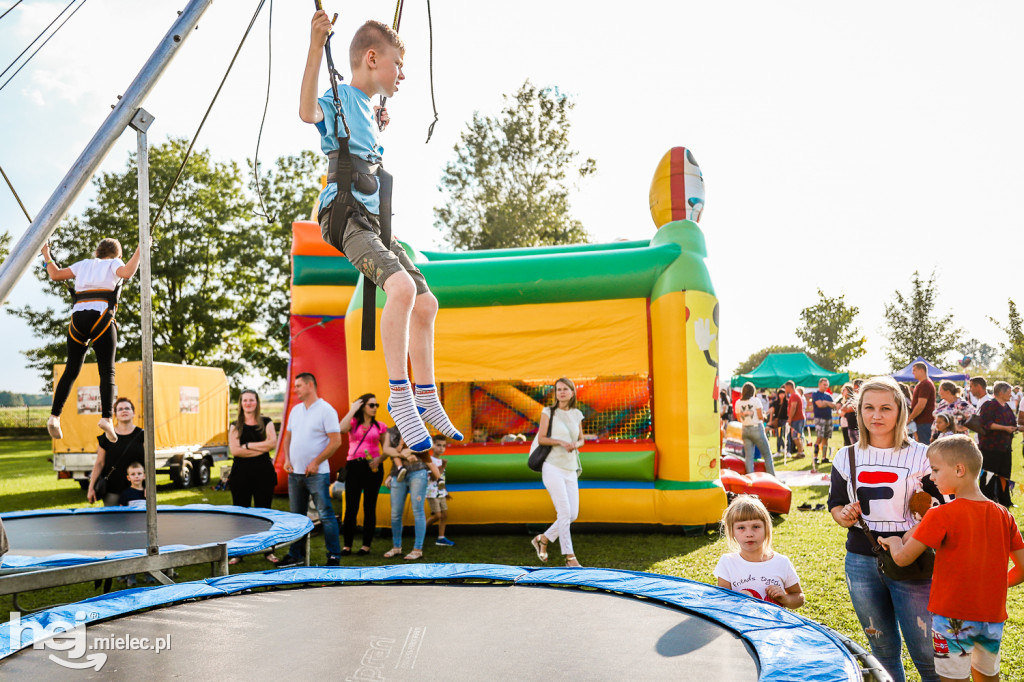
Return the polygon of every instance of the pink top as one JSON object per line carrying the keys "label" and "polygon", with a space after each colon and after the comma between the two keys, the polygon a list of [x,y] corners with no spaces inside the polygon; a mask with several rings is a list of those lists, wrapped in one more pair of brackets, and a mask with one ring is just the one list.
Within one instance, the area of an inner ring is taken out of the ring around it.
{"label": "pink top", "polygon": [[381,435],[387,432],[387,427],[379,422],[374,422],[368,427],[361,423],[354,424],[349,434],[349,447],[347,460],[374,458],[380,456],[380,443]]}

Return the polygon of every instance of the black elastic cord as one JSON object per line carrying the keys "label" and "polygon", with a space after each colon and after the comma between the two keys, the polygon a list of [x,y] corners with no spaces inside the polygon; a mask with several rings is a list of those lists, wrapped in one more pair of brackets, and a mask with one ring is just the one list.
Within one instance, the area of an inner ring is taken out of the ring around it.
{"label": "black elastic cord", "polygon": [[268,66],[267,85],[264,108],[257,140],[253,164],[253,170],[255,178],[255,185],[262,212],[257,214],[266,219],[269,225],[277,222],[275,218],[269,215],[264,200],[260,182],[260,175],[258,158],[260,145],[269,103],[272,67],[272,26],[273,0],[269,0],[268,17]]}
{"label": "black elastic cord", "polygon": [[[77,7],[71,13],[46,39],[18,68],[0,87],[0,91],[4,89],[9,82],[21,71],[67,22],[83,6],[87,0],[81,0],[81,4]],[[77,0],[71,0],[71,1],[23,51],[0,73],[0,77],[7,73],[14,65],[49,29]]]}
{"label": "black elastic cord", "polygon": [[2,14],[0,14],[0,20],[1,20],[23,1],[24,0],[17,0],[15,3]]}
{"label": "black elastic cord", "polygon": [[435,126],[439,119],[436,107],[434,88],[433,63],[433,49],[432,18],[430,4],[430,0],[426,0],[428,24],[429,46],[428,55],[429,53],[429,74],[431,98],[433,111],[434,119],[429,125],[427,138],[425,144],[430,142]]}
{"label": "black elastic cord", "polygon": [[167,204],[171,194],[180,179],[200,133],[210,113],[251,30],[266,1],[260,0],[258,5],[249,23],[218,87],[188,147],[177,173],[151,223],[151,228],[156,226]]}
{"label": "black elastic cord", "polygon": [[30,224],[33,220],[11,182],[1,166],[0,167],[0,173],[14,196],[18,204],[21,208]]}

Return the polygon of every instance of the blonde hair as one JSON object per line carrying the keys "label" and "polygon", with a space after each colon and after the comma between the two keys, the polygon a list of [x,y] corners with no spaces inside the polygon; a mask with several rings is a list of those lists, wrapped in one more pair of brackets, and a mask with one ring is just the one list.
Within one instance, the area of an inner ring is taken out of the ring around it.
{"label": "blonde hair", "polygon": [[394,47],[403,58],[405,53],[405,47],[404,43],[395,30],[385,23],[375,20],[367,20],[354,34],[349,49],[350,65],[353,71],[358,68],[368,50],[373,49],[379,51],[386,45]]}
{"label": "blonde hair", "polygon": [[762,521],[765,527],[765,542],[763,548],[766,552],[771,550],[772,532],[772,522],[770,514],[759,498],[751,495],[742,494],[735,497],[726,510],[721,521],[722,531],[731,552],[739,552],[739,546],[735,539],[733,528],[734,524],[738,522],[757,520]]}
{"label": "blonde hair", "polygon": [[897,422],[895,428],[894,449],[899,450],[910,445],[910,439],[907,431],[908,413],[908,406],[899,384],[889,376],[878,376],[866,380],[862,385],[858,396],[856,408],[856,416],[859,433],[859,440],[856,447],[860,449],[867,449],[870,445],[870,434],[866,427],[862,412],[862,405],[865,395],[870,392],[888,392],[896,405],[897,411]]}
{"label": "blonde hair", "polygon": [[120,243],[117,239],[111,238],[104,238],[99,243],[95,251],[94,257],[100,259],[116,258],[122,256],[122,248]]}
{"label": "blonde hair", "polygon": [[930,445],[927,452],[928,456],[937,456],[945,463],[950,465],[963,464],[971,476],[976,476],[980,473],[983,462],[983,456],[972,438],[966,435],[959,434],[939,439]]}

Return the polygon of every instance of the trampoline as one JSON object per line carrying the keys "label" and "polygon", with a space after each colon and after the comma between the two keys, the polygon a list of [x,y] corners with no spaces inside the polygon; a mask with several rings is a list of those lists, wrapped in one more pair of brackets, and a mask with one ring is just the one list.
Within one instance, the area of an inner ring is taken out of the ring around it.
{"label": "trampoline", "polygon": [[[781,608],[722,588],[678,578],[606,569],[556,569],[464,564],[427,564],[363,568],[306,567],[234,575],[181,584],[129,590],[53,609],[0,626],[0,678],[82,679],[88,677],[147,679],[158,665],[161,677],[193,679],[313,679],[315,675],[339,679],[431,680],[450,679],[655,679],[860,681],[860,666],[834,631]],[[75,632],[85,644],[76,651],[53,633],[80,625]],[[117,646],[118,638],[146,642],[147,648]]]}
{"label": "trampoline", "polygon": [[[10,549],[0,565],[4,569],[28,569],[75,565],[105,559],[127,558],[146,555],[146,516],[144,508],[106,507],[66,510],[37,510],[0,514],[9,538]],[[222,542],[227,543],[229,556],[240,556],[268,550],[277,545],[296,541],[310,532],[313,526],[307,517],[272,509],[194,504],[184,506],[162,505],[157,507],[158,539],[162,550],[166,551]]]}

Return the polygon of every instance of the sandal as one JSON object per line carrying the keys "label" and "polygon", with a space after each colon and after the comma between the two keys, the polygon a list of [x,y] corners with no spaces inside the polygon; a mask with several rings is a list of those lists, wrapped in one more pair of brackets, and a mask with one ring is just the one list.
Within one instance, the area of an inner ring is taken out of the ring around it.
{"label": "sandal", "polygon": [[355,553],[359,556],[364,556],[368,555],[371,551],[369,547],[363,546]]}
{"label": "sandal", "polygon": [[394,547],[383,554],[384,558],[393,558],[402,554],[402,549],[399,547]]}
{"label": "sandal", "polygon": [[538,559],[542,562],[546,563],[548,560],[548,556],[547,547],[548,543],[544,535],[542,534],[532,538],[531,542],[536,552]]}
{"label": "sandal", "polygon": [[413,561],[421,559],[423,556],[422,550],[413,550],[402,558],[406,561]]}
{"label": "sandal", "polygon": [[281,561],[273,552],[269,552],[264,555],[265,559],[272,564],[276,565]]}
{"label": "sandal", "polygon": [[566,558],[566,566],[571,568],[580,567],[581,569],[582,565],[578,561],[574,555],[567,555]]}

